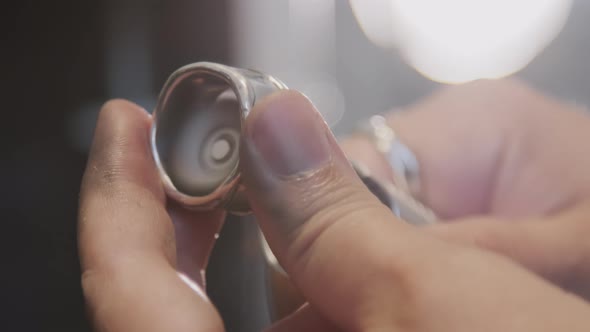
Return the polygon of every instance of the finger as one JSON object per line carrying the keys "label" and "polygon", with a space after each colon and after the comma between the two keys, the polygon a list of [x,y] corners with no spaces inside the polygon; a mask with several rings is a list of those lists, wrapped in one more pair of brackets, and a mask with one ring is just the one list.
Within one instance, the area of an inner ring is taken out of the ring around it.
{"label": "finger", "polygon": [[[590,195],[590,178],[587,170],[590,166],[590,156],[581,142],[590,141],[590,118],[583,112],[573,112],[573,107],[550,100],[515,81],[480,82],[443,90],[400,114],[392,114],[390,122],[403,142],[411,146],[421,163],[422,179],[422,198],[441,215],[454,218],[486,213],[492,218],[469,217],[456,225],[436,225],[432,231],[458,242],[472,244],[506,255],[546,278],[581,295],[588,296],[587,278],[590,274],[580,269],[587,261],[590,251],[578,239],[588,223],[581,218],[572,218],[580,222],[559,222],[571,217],[541,218],[546,213],[552,214],[582,201]],[[367,153],[368,148],[377,151],[368,140],[357,137],[344,142],[343,147],[349,156],[375,169],[377,164],[388,167],[384,158]],[[545,220],[549,221],[539,225],[535,223]]]}
{"label": "finger", "polygon": [[[407,111],[394,113],[389,117],[390,123],[403,143],[409,146],[416,155],[421,167],[421,200],[436,211],[438,215],[446,219],[462,217],[475,214],[493,214],[505,217],[523,217],[538,216],[561,209],[576,202],[590,194],[590,175],[586,171],[590,166],[590,156],[581,142],[590,141],[590,118],[582,112],[571,112],[576,109],[544,97],[520,82],[512,80],[484,81],[443,89],[417,104],[409,106]],[[375,150],[368,141],[357,136],[351,141],[343,143],[345,150],[352,160],[359,159],[380,174],[387,165],[383,158],[376,157],[366,150]]]}
{"label": "finger", "polygon": [[[538,329],[549,327],[537,319],[554,311],[556,303],[564,304],[560,312],[574,312],[581,317],[589,310],[580,300],[570,297],[497,255],[441,241],[398,220],[355,177],[329,130],[309,101],[295,92],[280,92],[258,104],[247,119],[241,152],[243,178],[251,205],[271,248],[294,282],[317,311],[340,328],[347,330],[365,330],[449,331],[481,329],[481,321],[491,330],[509,331],[526,326]],[[551,323],[550,329],[564,328],[572,320],[562,319]],[[504,320],[490,320],[490,311],[499,317],[511,317]],[[497,297],[501,291],[506,296]]]}
{"label": "finger", "polygon": [[[381,309],[389,314],[400,298],[410,279],[405,275],[411,271],[408,253],[422,253],[433,249],[409,226],[395,219],[389,210],[368,191],[356,176],[320,116],[307,99],[295,92],[280,92],[258,104],[247,119],[240,160],[250,203],[270,246],[281,264],[310,303],[332,321],[353,330],[366,328],[365,324],[373,318],[363,315],[363,311],[372,306],[373,295],[382,291],[387,293]],[[428,245],[428,250],[418,249]]]}
{"label": "finger", "polygon": [[307,304],[306,304],[289,316],[274,324],[266,332],[297,332],[301,331],[312,332],[333,332],[342,331],[329,321],[322,316],[315,310]]}
{"label": "finger", "polygon": [[104,106],[99,115],[93,145],[83,180],[80,201],[79,226],[79,245],[82,270],[82,286],[92,316],[98,330],[119,331],[158,331],[167,330],[186,331],[201,327],[220,331],[222,324],[215,311],[198,286],[175,270],[175,252],[174,229],[165,207],[165,196],[149,151],[148,130],[151,120],[147,113],[133,104],[123,101],[111,101]]}
{"label": "finger", "polygon": [[431,226],[425,229],[441,237],[462,244],[472,245],[499,253],[512,259],[538,274],[568,290],[586,298],[590,299],[590,285],[588,281],[590,277],[590,249],[584,244],[590,233],[590,224],[587,219],[590,214],[590,201],[579,205],[574,208],[551,217],[527,219],[507,225],[506,221],[489,217],[472,218],[451,223],[439,224]]}

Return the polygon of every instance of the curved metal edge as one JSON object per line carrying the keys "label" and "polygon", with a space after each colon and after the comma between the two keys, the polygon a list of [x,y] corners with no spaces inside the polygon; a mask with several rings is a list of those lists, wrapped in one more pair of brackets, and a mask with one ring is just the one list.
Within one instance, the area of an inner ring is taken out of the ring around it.
{"label": "curved metal edge", "polygon": [[[245,119],[248,115],[256,101],[257,96],[256,89],[250,84],[248,76],[258,76],[262,79],[267,80],[274,85],[274,90],[287,89],[286,85],[280,81],[270,76],[254,70],[246,70],[209,62],[198,62],[181,67],[171,74],[164,85],[159,95],[157,104],[153,114],[153,122],[150,131],[150,139],[151,151],[167,195],[190,209],[207,210],[223,207],[232,213],[231,204],[233,194],[237,192],[237,188],[240,184],[239,161],[234,168],[216,190],[205,196],[193,196],[185,194],[178,190],[168,175],[160,158],[156,143],[158,116],[165,111],[170,96],[175,87],[188,77],[200,72],[218,77],[225,81],[234,92],[239,102],[242,127],[243,129]],[[249,212],[242,208],[235,213],[245,214]]]}

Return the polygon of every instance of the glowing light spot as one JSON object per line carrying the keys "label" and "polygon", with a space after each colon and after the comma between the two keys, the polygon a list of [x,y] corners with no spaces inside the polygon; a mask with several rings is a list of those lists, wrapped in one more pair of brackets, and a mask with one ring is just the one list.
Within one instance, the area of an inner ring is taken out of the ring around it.
{"label": "glowing light spot", "polygon": [[[523,68],[539,54],[559,33],[567,20],[572,4],[571,0],[398,0],[351,0],[351,4],[361,27],[368,37],[382,46],[398,48],[402,55],[410,65],[425,76],[433,80],[450,83],[458,83],[485,78],[497,78],[509,75]],[[381,12],[374,8],[368,9],[369,6],[381,6]],[[389,20],[389,24],[383,20]]]}

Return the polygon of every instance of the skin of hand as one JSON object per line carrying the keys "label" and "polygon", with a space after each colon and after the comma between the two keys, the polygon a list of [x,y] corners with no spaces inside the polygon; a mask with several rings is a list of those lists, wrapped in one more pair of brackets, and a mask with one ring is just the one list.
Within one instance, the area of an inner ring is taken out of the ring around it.
{"label": "skin of hand", "polygon": [[[571,220],[588,217],[581,182],[588,178],[575,178],[571,155],[551,145],[536,148],[525,133],[511,133],[511,126],[518,127],[502,109],[512,105],[549,109],[560,104],[543,99],[532,106],[511,95],[504,101],[503,89],[529,94],[528,90],[515,83],[495,83],[491,86],[476,84],[459,90],[442,91],[407,114],[404,126],[396,118],[395,129],[426,166],[432,160],[447,162],[453,158],[436,148],[440,142],[415,135],[411,140],[412,126],[434,129],[454,145],[450,155],[479,162],[455,171],[449,163],[423,169],[423,199],[445,218],[462,220],[436,229],[417,229],[395,218],[357,179],[344,153],[309,100],[294,92],[281,92],[259,103],[247,120],[241,151],[241,165],[251,204],[272,250],[310,303],[269,330],[273,331],[557,331],[586,331],[590,326],[590,307],[581,298],[553,285],[529,270],[551,279],[580,270],[582,252],[560,264],[554,256],[525,260],[525,244],[546,254],[553,248],[574,254],[574,239],[583,239],[582,225]],[[83,273],[82,282],[90,313],[99,331],[222,331],[222,321],[204,295],[199,271],[203,269],[223,216],[220,212],[194,213],[167,203],[149,152],[147,135],[150,119],[146,112],[124,101],[107,102],[101,113],[81,192],[79,224],[79,244]],[[480,128],[471,123],[474,135],[501,129],[495,138],[503,143],[479,142],[461,131],[461,124],[449,124],[449,116],[461,117],[460,106],[473,112],[489,103],[508,120],[495,122],[479,113]],[[523,237],[527,232],[518,225],[554,224],[563,223],[521,245],[511,242],[513,251],[489,244],[512,229]],[[525,160],[539,161],[545,148],[548,162],[559,156],[565,164],[551,164],[549,170],[564,172],[569,182],[536,183],[546,174]],[[576,114],[577,127],[555,115],[543,134],[564,127],[563,135],[581,138],[582,114]],[[557,183],[559,191],[547,198],[536,191]],[[355,144],[366,144],[358,139],[343,145],[352,156]],[[527,172],[506,166],[509,162],[529,168]],[[580,140],[572,147],[575,152],[585,150]],[[557,232],[575,224],[580,230]],[[427,111],[429,107],[443,113],[449,108],[447,116]],[[502,171],[512,176],[500,184]],[[366,158],[368,162],[379,168],[378,159]],[[522,196],[522,206],[510,198]],[[492,183],[499,196],[492,200]],[[522,150],[532,154],[518,157]]]}
{"label": "skin of hand", "polygon": [[[590,233],[590,113],[584,109],[552,100],[517,80],[485,81],[444,89],[408,109],[408,112],[393,113],[389,116],[390,124],[400,139],[416,153],[421,165],[421,200],[436,211],[446,221],[427,230],[450,240],[491,250],[507,256],[562,287],[590,300],[590,247],[587,243]],[[392,173],[385,160],[364,137],[353,136],[340,143],[349,158],[363,163],[385,181],[392,181]]]}
{"label": "skin of hand", "polygon": [[149,114],[135,105],[120,99],[105,103],[99,115],[93,144],[81,188],[78,224],[78,238],[82,272],[82,285],[87,304],[89,315],[98,331],[223,331],[223,324],[220,317],[203,292],[203,279],[200,271],[206,267],[207,259],[223,219],[223,213],[217,211],[206,213],[189,212],[173,204],[166,204],[166,197],[149,148],[148,134],[151,121]]}

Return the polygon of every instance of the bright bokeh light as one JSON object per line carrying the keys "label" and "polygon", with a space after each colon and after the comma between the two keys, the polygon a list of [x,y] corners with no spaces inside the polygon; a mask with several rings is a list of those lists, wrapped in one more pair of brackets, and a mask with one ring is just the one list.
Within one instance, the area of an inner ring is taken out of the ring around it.
{"label": "bright bokeh light", "polygon": [[361,27],[370,40],[383,47],[396,47],[412,67],[432,80],[449,83],[458,83],[485,78],[497,78],[509,75],[523,68],[551,42],[563,28],[571,8],[572,0],[351,0],[351,5]]}
{"label": "bright bokeh light", "polygon": [[395,46],[396,42],[396,38],[394,34],[394,23],[392,18],[393,8],[394,4],[392,0],[350,0],[350,4],[357,21],[367,37],[374,43],[385,48]]}

